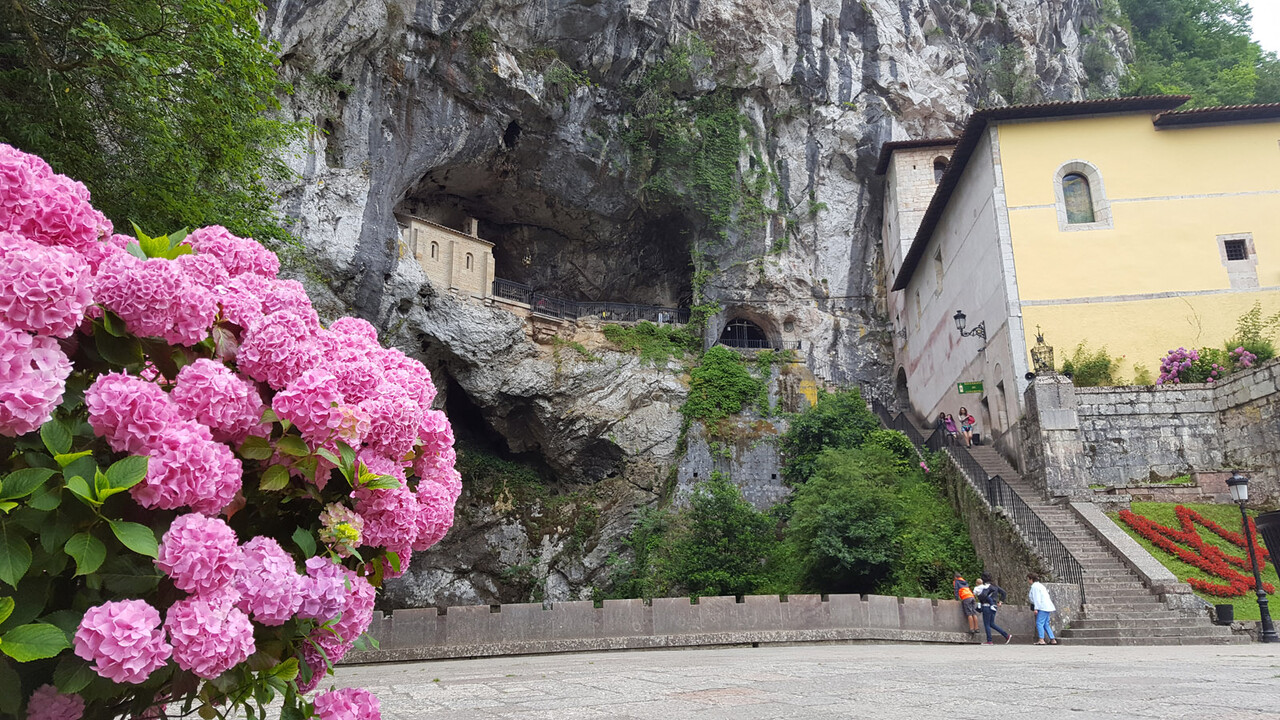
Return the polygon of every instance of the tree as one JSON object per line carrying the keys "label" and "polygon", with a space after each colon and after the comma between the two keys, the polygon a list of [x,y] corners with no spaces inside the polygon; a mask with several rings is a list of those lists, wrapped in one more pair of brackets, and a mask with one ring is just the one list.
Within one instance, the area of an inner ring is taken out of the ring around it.
{"label": "tree", "polygon": [[1273,53],[1263,53],[1259,45],[1250,38],[1252,12],[1243,0],[1118,0],[1130,23],[1135,51],[1135,60],[1130,69],[1125,93],[1133,95],[1190,93],[1193,106],[1280,101],[1280,64]]}
{"label": "tree", "polygon": [[820,391],[816,404],[794,420],[780,441],[780,449],[785,460],[782,470],[783,478],[792,485],[803,483],[814,473],[814,463],[825,448],[851,448],[859,446],[870,433],[880,427],[877,418],[868,410],[859,390],[855,388],[832,394]]}
{"label": "tree", "polygon": [[719,473],[713,473],[712,478],[698,485],[691,497],[689,508],[680,514],[670,542],[670,552],[664,572],[674,585],[682,587],[695,596],[737,595],[753,593],[766,582],[765,566],[776,544],[772,520],[745,501],[737,488]]}
{"label": "tree", "polygon": [[288,236],[274,221],[265,180],[289,175],[278,152],[302,127],[268,115],[278,108],[277,94],[288,90],[275,73],[275,48],[261,37],[256,17],[262,6],[257,0],[114,0],[13,0],[0,4],[0,140],[44,157],[56,170],[86,183],[100,209],[123,231],[132,220],[156,229],[221,224],[240,234],[278,241]]}

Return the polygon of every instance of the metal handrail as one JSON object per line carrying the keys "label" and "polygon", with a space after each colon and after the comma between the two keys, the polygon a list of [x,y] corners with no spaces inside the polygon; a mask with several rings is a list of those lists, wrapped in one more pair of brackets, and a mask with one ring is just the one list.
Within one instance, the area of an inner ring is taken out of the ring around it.
{"label": "metal handrail", "polygon": [[715,344],[737,349],[791,349],[798,350],[802,349],[802,340],[786,341],[772,341],[765,339],[735,338],[720,338]]}
{"label": "metal handrail", "polygon": [[1083,604],[1085,591],[1082,566],[1056,535],[1005,480],[998,475],[991,476],[963,446],[950,444],[953,438],[938,427],[926,438],[922,438],[920,432],[903,412],[895,416],[880,401],[872,400],[872,408],[886,427],[903,432],[917,448],[926,448],[934,452],[945,452],[957,466],[990,507],[1002,511],[1032,548],[1047,564],[1059,580],[1075,584],[1079,587]]}

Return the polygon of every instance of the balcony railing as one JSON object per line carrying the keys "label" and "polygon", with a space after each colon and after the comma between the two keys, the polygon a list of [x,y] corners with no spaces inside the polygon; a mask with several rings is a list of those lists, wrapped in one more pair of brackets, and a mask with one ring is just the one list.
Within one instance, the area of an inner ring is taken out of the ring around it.
{"label": "balcony railing", "polygon": [[772,341],[765,339],[733,338],[721,338],[715,344],[737,349],[778,349],[782,350],[789,349],[798,350],[802,349],[802,341],[798,340],[792,341]]}

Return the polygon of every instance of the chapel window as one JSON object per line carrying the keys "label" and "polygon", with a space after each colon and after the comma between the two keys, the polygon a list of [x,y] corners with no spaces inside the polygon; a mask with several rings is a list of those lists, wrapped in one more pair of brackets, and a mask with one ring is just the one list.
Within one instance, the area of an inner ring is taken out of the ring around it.
{"label": "chapel window", "polygon": [[434,260],[438,258],[439,246],[437,242],[433,241],[430,245],[430,258]]}
{"label": "chapel window", "polygon": [[1064,176],[1062,182],[1062,189],[1068,224],[1093,223],[1095,218],[1092,194],[1088,180],[1080,173],[1071,173]]}
{"label": "chapel window", "polygon": [[470,252],[465,255],[465,269],[469,271],[473,268],[473,256]]}
{"label": "chapel window", "polygon": [[947,166],[947,159],[941,156],[934,159],[933,166],[935,183],[940,183]]}

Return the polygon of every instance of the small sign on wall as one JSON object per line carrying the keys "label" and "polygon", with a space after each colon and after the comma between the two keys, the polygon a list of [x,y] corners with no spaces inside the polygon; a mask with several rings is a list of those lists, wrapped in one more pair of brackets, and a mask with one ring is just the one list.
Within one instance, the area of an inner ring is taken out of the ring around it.
{"label": "small sign on wall", "polygon": [[982,381],[978,381],[974,382],[959,382],[957,386],[959,394],[978,393],[982,393],[984,389]]}

